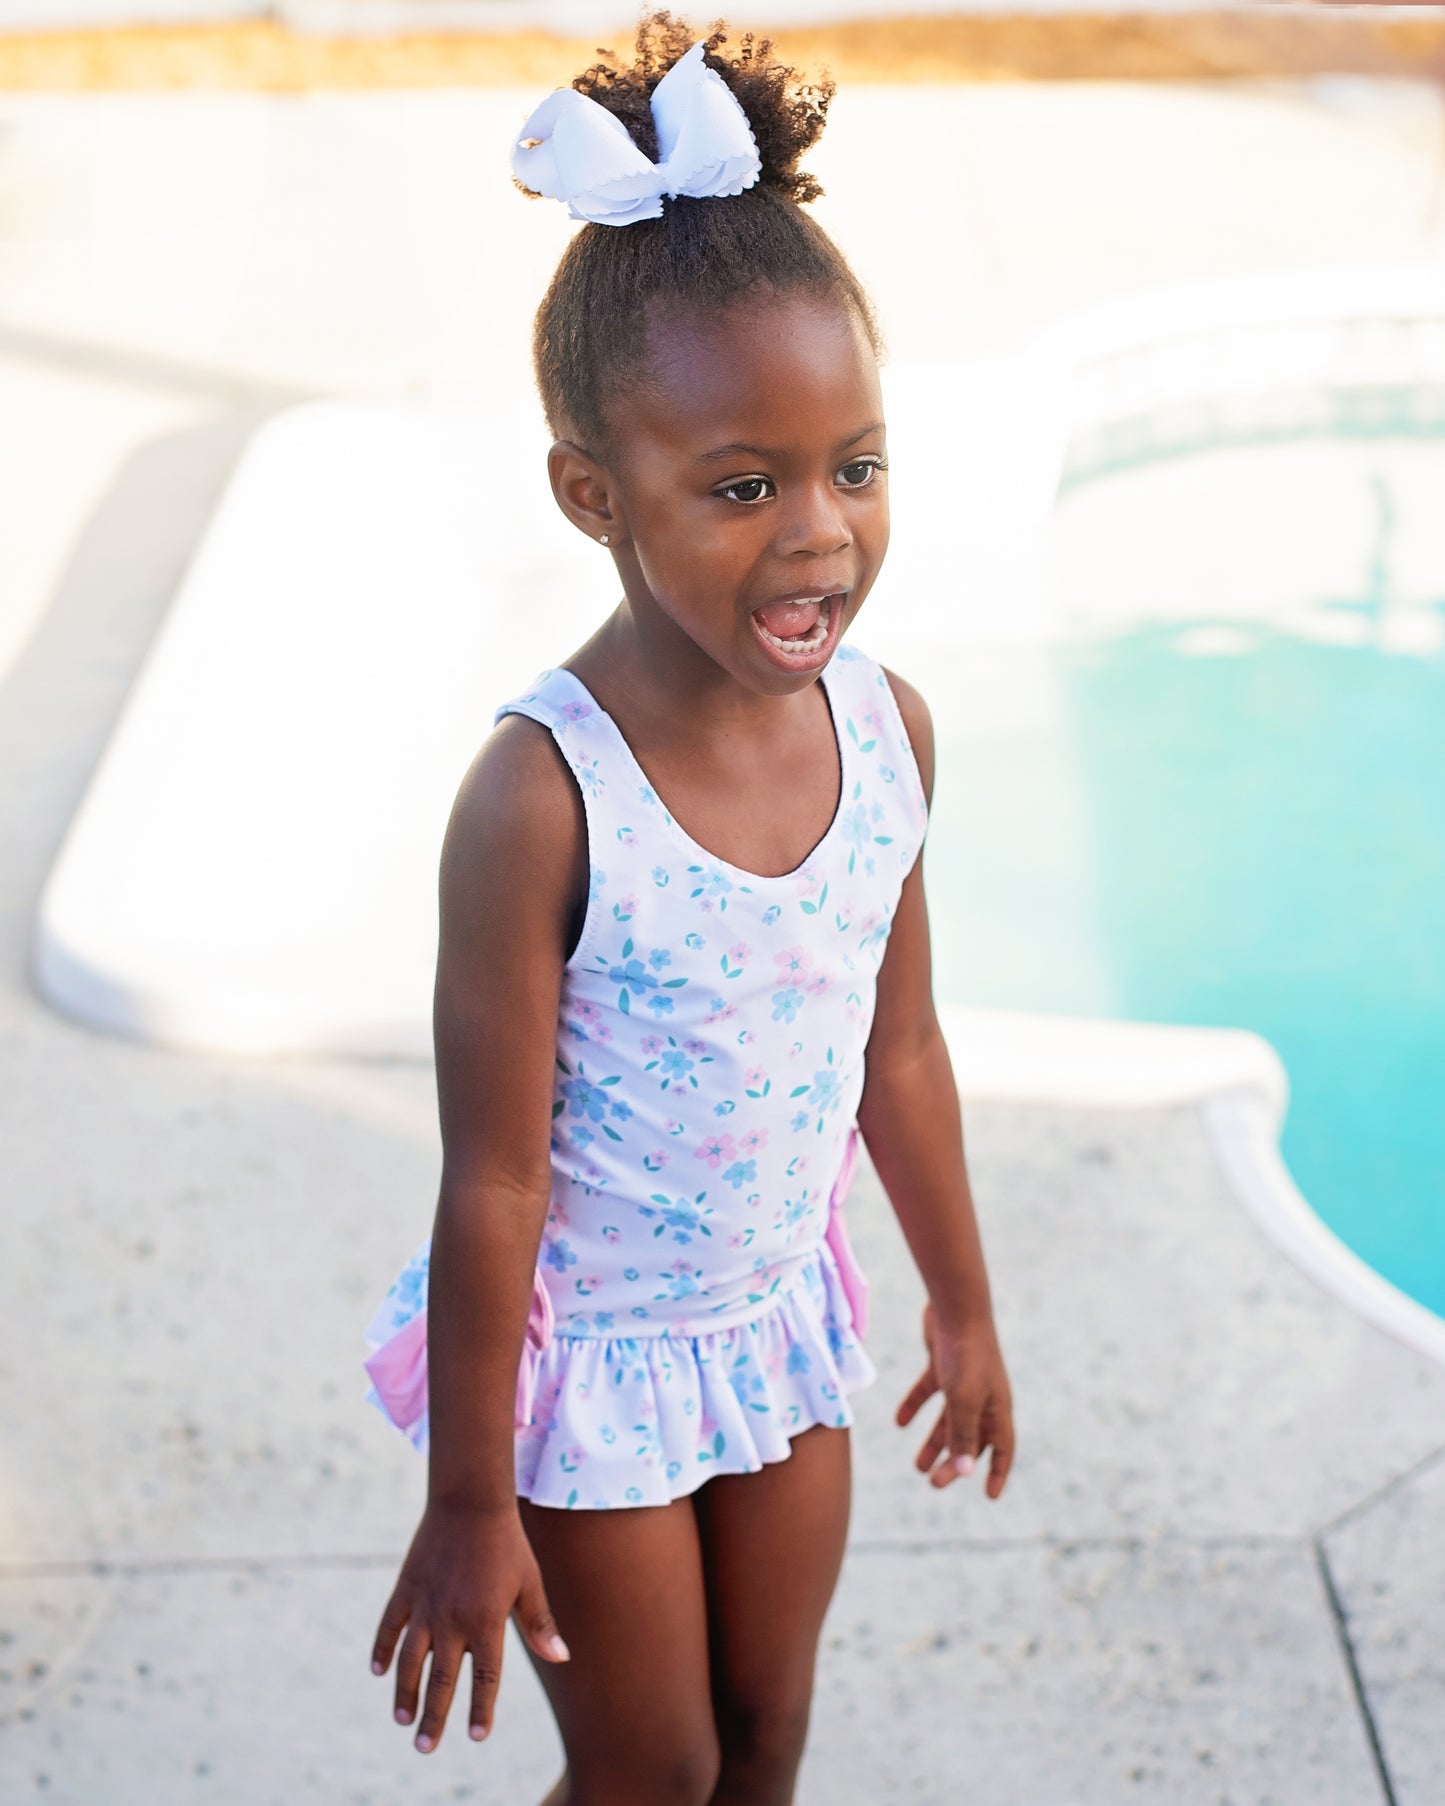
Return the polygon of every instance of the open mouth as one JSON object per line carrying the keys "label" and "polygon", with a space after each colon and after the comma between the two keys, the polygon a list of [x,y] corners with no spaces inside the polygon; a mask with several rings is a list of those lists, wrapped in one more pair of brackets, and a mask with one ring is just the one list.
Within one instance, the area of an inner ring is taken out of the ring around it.
{"label": "open mouth", "polygon": [[791,658],[800,658],[823,649],[831,638],[835,616],[841,612],[843,597],[841,593],[772,603],[753,611],[751,617],[762,640],[770,647]]}

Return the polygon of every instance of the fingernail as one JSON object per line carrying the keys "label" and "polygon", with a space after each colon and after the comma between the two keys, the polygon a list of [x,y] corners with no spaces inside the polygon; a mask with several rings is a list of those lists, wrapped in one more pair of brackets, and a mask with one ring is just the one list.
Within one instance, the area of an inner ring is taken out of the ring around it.
{"label": "fingernail", "polygon": [[381,1675],[384,1671],[383,1664],[378,1660],[373,1659],[371,1666],[371,1671],[376,1675]]}
{"label": "fingernail", "polygon": [[410,1723],[412,1718],[412,1712],[404,1707],[398,1707],[395,1711],[395,1718],[397,1722],[404,1725]]}
{"label": "fingernail", "polygon": [[479,1724],[472,1724],[469,1733],[472,1740],[479,1741],[485,1739],[488,1734],[487,1728]]}
{"label": "fingernail", "polygon": [[434,1746],[434,1738],[424,1733],[420,1733],[415,1740],[415,1747],[422,1753],[429,1753]]}
{"label": "fingernail", "polygon": [[554,1635],[548,1639],[548,1651],[559,1660],[570,1660],[570,1652],[567,1646],[560,1636]]}
{"label": "fingernail", "polygon": [[965,1454],[956,1458],[955,1463],[956,1471],[964,1477],[972,1473],[975,1464],[973,1456]]}

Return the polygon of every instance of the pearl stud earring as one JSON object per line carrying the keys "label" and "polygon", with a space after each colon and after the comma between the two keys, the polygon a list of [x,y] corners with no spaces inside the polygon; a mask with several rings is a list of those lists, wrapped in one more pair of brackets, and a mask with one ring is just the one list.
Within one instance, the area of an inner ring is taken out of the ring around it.
{"label": "pearl stud earring", "polygon": [[604,533],[600,537],[600,543],[604,546],[609,545],[609,535]]}

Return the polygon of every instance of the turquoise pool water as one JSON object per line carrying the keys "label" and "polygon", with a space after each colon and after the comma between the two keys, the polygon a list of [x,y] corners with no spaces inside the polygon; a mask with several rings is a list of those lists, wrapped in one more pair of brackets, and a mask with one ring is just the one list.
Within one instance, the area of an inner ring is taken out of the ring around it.
{"label": "turquoise pool water", "polygon": [[1114,636],[982,654],[959,675],[940,732],[939,779],[927,870],[935,932],[938,994],[946,1001],[1165,1022],[1247,1027],[1269,1039],[1286,1064],[1293,1094],[1282,1149],[1302,1193],[1348,1245],[1407,1293],[1445,1316],[1445,654],[1389,652],[1370,642],[1370,601],[1353,606],[1366,644],[1326,644],[1269,627],[1185,621],[1138,626]]}

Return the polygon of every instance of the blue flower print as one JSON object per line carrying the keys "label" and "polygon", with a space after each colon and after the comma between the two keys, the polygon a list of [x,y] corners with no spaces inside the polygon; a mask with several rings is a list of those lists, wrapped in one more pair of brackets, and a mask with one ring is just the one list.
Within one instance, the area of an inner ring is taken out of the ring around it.
{"label": "blue flower print", "polygon": [[665,1302],[699,1295],[701,1289],[697,1282],[698,1269],[688,1262],[680,1258],[671,1267],[658,1274],[667,1289],[654,1295],[654,1302]]}
{"label": "blue flower print", "polygon": [[604,1310],[600,1310],[594,1313],[594,1323],[599,1330],[608,1330],[612,1328],[614,1323],[614,1313]]}
{"label": "blue flower print", "polygon": [[641,1216],[660,1218],[653,1231],[654,1236],[661,1236],[671,1230],[673,1240],[681,1244],[690,1243],[696,1233],[711,1237],[711,1230],[703,1218],[713,1213],[702,1205],[707,1193],[703,1190],[692,1200],[681,1197],[671,1200],[663,1194],[652,1194],[652,1205],[638,1205]]}
{"label": "blue flower print", "polygon": [[562,1096],[552,1105],[554,1118],[569,1109],[572,1118],[583,1118],[602,1125],[604,1134],[613,1140],[622,1140],[621,1136],[604,1121],[611,1101],[607,1089],[620,1083],[620,1075],[614,1074],[594,1082],[586,1073],[584,1063],[579,1060],[574,1075],[559,1058],[558,1065],[566,1075],[560,1087]]}
{"label": "blue flower print", "polygon": [[819,1111],[836,1106],[842,1076],[830,1067],[815,1073],[813,1086],[808,1095],[808,1103]]}
{"label": "blue flower print", "polygon": [[577,1255],[570,1247],[565,1238],[552,1239],[544,1237],[543,1246],[545,1263],[559,1273],[565,1274],[568,1267],[577,1264]]}
{"label": "blue flower print", "polygon": [[595,900],[597,895],[607,882],[607,876],[599,867],[592,865],[589,871],[589,902]]}
{"label": "blue flower print", "polygon": [[733,1185],[735,1189],[741,1189],[744,1184],[751,1184],[756,1179],[756,1159],[737,1160],[722,1172],[722,1178]]}
{"label": "blue flower print", "polygon": [[843,835],[855,848],[860,848],[871,840],[871,834],[867,808],[862,804],[855,801],[845,813],[840,824]]}
{"label": "blue flower print", "polygon": [[627,951],[634,945],[630,940],[624,945],[624,962],[611,965],[608,970],[608,976],[611,982],[620,986],[619,1007],[626,1011],[630,1008],[629,999],[631,995],[642,995],[645,990],[656,987],[658,981],[654,973],[649,972],[643,962],[635,957],[627,957]]}
{"label": "blue flower print", "polygon": [[670,881],[670,874],[663,866],[657,865],[653,869],[651,874],[652,880],[657,888],[666,888]]}
{"label": "blue flower print", "polygon": [[595,1139],[590,1130],[580,1124],[569,1127],[567,1138],[570,1144],[578,1150],[584,1149],[592,1143]]}
{"label": "blue flower print", "polygon": [[685,945],[690,949],[696,951],[701,950],[706,944],[703,936],[695,931],[691,931],[685,937]]}
{"label": "blue flower print", "polygon": [[659,971],[671,965],[672,959],[670,952],[665,949],[655,949],[649,954],[648,963],[654,971]]}
{"label": "blue flower print", "polygon": [[655,1056],[647,1062],[644,1071],[661,1071],[660,1089],[665,1091],[685,1083],[695,1090],[699,1084],[694,1069],[696,1065],[710,1063],[710,1056],[702,1055],[699,1062],[684,1046],[678,1044],[673,1036],[668,1036],[666,1046],[652,1036],[643,1045],[643,1051],[651,1051]]}
{"label": "blue flower print", "polygon": [[803,993],[795,987],[790,986],[774,994],[772,1017],[773,1021],[793,1022],[804,1001]]}
{"label": "blue flower print", "polygon": [[770,926],[776,922],[781,916],[781,907],[775,904],[769,906],[763,913],[762,920],[764,924]]}
{"label": "blue flower print", "polygon": [[687,868],[697,881],[696,886],[690,894],[693,899],[703,898],[705,907],[709,907],[715,902],[719,911],[725,911],[727,894],[733,890],[733,885],[718,865],[707,868],[697,864]]}
{"label": "blue flower print", "polygon": [[[857,783],[854,787],[850,806],[841,819],[840,825],[844,838],[851,844],[847,870],[850,875],[854,873],[859,853],[871,845],[892,845],[892,836],[876,833],[875,829],[884,822],[885,816],[882,806],[876,801],[866,807],[860,800],[863,785]],[[873,874],[873,864],[870,857],[864,864],[869,876]]]}
{"label": "blue flower print", "polygon": [[802,1343],[794,1343],[789,1349],[786,1365],[786,1371],[790,1374],[806,1373],[810,1371],[811,1361]]}
{"label": "blue flower print", "polygon": [[674,1013],[674,1003],[673,998],[657,994],[647,999],[647,1008],[659,1018]]}
{"label": "blue flower print", "polygon": [[595,798],[606,785],[598,770],[599,760],[586,758],[579,755],[572,766],[579,783],[587,795]]}
{"label": "blue flower print", "polygon": [[803,1111],[798,1111],[791,1120],[790,1127],[793,1132],[799,1132],[807,1127],[809,1119],[807,1113]]}
{"label": "blue flower print", "polygon": [[[618,1006],[623,1013],[630,1013],[632,997],[656,990],[660,982],[655,971],[648,968],[659,950],[654,950],[647,964],[638,956],[634,941],[630,937],[623,942],[619,960],[611,963],[605,955],[594,955],[597,965],[606,971],[609,981],[619,987]],[[684,986],[687,982],[685,976],[661,981],[663,988],[671,990]],[[668,1008],[657,1013],[670,1013],[672,1000],[667,1000]]]}
{"label": "blue flower print", "polygon": [[627,1121],[633,1116],[634,1112],[631,1105],[624,1100],[619,1098],[613,1101],[610,1106],[610,1114],[612,1118],[621,1121]]}

